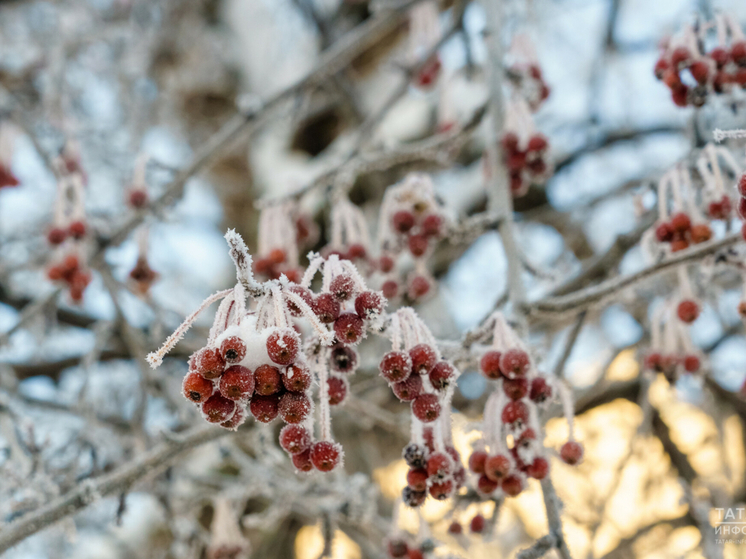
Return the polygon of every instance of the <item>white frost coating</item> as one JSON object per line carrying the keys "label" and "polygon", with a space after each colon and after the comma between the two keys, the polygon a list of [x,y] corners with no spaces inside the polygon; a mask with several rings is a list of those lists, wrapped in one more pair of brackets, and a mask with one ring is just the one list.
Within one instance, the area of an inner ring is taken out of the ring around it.
{"label": "white frost coating", "polygon": [[246,289],[256,296],[257,293],[261,293],[263,289],[262,285],[255,280],[253,276],[252,265],[252,258],[245,243],[240,235],[233,229],[228,229],[224,237],[230,246],[229,253],[236,267],[238,281],[243,284]]}

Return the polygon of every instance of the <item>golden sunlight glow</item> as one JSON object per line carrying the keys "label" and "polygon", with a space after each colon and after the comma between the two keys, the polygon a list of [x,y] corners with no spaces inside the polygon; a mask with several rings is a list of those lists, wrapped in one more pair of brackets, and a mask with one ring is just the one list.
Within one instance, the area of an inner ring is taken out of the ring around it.
{"label": "golden sunlight glow", "polygon": [[612,362],[608,368],[605,376],[606,380],[617,382],[631,380],[639,375],[639,364],[635,354],[635,350],[631,349],[627,349],[620,352]]}
{"label": "golden sunlight glow", "polygon": [[[316,559],[322,554],[324,542],[320,524],[304,526],[299,530],[295,540],[295,555],[296,559]],[[361,559],[362,555],[359,546],[342,531],[336,530],[332,547],[332,553],[329,557],[332,559]]]}

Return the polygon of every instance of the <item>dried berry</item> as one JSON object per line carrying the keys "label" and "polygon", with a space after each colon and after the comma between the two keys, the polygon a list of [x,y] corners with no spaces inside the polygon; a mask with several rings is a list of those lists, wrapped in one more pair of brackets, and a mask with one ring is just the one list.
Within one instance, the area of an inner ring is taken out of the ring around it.
{"label": "dried berry", "polygon": [[408,378],[412,372],[412,360],[409,354],[401,351],[391,351],[384,355],[379,365],[379,369],[383,377],[389,382],[400,382]]}
{"label": "dried berry", "polygon": [[414,443],[410,443],[403,451],[402,455],[407,465],[411,468],[420,468],[425,466],[426,462],[425,456],[426,452],[425,448]]}
{"label": "dried berry", "polygon": [[297,362],[287,367],[282,375],[282,384],[288,391],[295,392],[305,392],[312,385],[312,375],[308,366],[305,363]]}
{"label": "dried berry", "polygon": [[219,385],[220,393],[226,398],[237,401],[250,398],[254,391],[255,385],[255,379],[251,370],[240,365],[233,365],[224,372],[220,380]]}
{"label": "dried berry", "polygon": [[395,559],[403,558],[407,555],[408,551],[408,546],[405,540],[398,539],[393,539],[387,542],[387,548],[389,556]]}
{"label": "dried berry", "polygon": [[362,339],[364,331],[364,322],[356,313],[342,313],[334,323],[334,329],[336,337],[339,341],[345,344],[356,344]]}
{"label": "dried berry", "polygon": [[294,362],[297,357],[300,346],[300,339],[298,335],[294,330],[288,329],[283,329],[271,333],[268,338],[266,345],[268,354],[271,360],[276,363],[282,365],[288,365]]}
{"label": "dried berry", "polygon": [[291,455],[295,455],[303,452],[310,448],[311,444],[311,434],[307,429],[299,425],[285,425],[280,432],[279,441],[282,448]]}
{"label": "dried berry", "polygon": [[272,395],[280,391],[282,384],[282,380],[280,370],[273,366],[266,364],[259,366],[254,373],[255,381],[255,388],[256,394],[264,396]]}
{"label": "dried berry", "polygon": [[249,408],[253,416],[259,421],[263,423],[269,423],[277,417],[279,411],[278,408],[280,399],[279,395],[261,396],[263,395],[255,395],[251,400]]}
{"label": "dried berry", "polygon": [[358,359],[358,355],[354,348],[347,346],[340,345],[333,348],[330,353],[330,363],[333,370],[337,372],[346,373],[354,371],[357,365]]}
{"label": "dried berry", "polygon": [[183,382],[183,393],[186,398],[191,401],[197,403],[205,401],[213,394],[214,390],[213,383],[197,373],[191,372],[186,375]]}
{"label": "dried berry", "polygon": [[246,346],[239,336],[231,336],[222,341],[220,348],[220,353],[226,363],[232,364],[240,362],[246,356]]}
{"label": "dried berry", "polygon": [[427,344],[421,343],[416,345],[409,350],[409,354],[412,364],[412,372],[418,374],[424,375],[429,373],[436,363],[438,359],[435,349]]}
{"label": "dried berry", "polygon": [[321,441],[314,444],[311,448],[311,460],[313,464],[319,471],[326,472],[332,471],[340,462],[341,456],[341,446],[337,443],[326,441]]}
{"label": "dried berry", "polygon": [[424,491],[420,492],[414,491],[407,486],[402,491],[402,499],[403,503],[410,507],[414,508],[421,506],[424,502],[428,493]]}
{"label": "dried berry", "polygon": [[419,394],[412,403],[411,406],[413,414],[421,421],[427,423],[434,421],[440,416],[440,404],[436,395],[432,394]]}
{"label": "dried berry", "polygon": [[282,395],[279,404],[279,413],[281,417],[286,423],[295,424],[299,423],[306,419],[311,412],[312,406],[310,399],[304,394],[288,392]]}
{"label": "dried berry", "polygon": [[229,420],[235,411],[236,407],[235,402],[224,397],[220,394],[214,394],[202,404],[202,411],[207,421],[213,423],[221,423]]}

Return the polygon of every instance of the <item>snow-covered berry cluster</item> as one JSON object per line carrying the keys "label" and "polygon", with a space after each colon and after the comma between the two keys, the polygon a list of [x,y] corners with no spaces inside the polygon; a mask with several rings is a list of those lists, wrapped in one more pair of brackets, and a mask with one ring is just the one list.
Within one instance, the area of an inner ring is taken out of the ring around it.
{"label": "snow-covered berry cluster", "polygon": [[[710,94],[727,94],[735,88],[746,88],[746,37],[734,17],[723,13],[717,13],[714,25],[686,26],[680,34],[666,42],[654,70],[656,78],[661,81],[670,89],[673,102],[678,106],[683,107],[689,106],[702,107]],[[715,27],[717,46],[706,52],[704,47],[708,29]]]}
{"label": "snow-covered berry cluster", "polygon": [[534,46],[528,36],[524,34],[516,34],[512,40],[510,49],[508,53],[509,64],[506,73],[511,82],[514,92],[527,102],[532,112],[536,112],[545,100],[549,97],[551,90],[544,78]]}

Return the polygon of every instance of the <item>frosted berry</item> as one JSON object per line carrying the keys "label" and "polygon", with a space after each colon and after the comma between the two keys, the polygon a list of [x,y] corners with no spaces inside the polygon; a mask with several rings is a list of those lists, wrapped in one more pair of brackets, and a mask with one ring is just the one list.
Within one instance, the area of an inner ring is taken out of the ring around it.
{"label": "frosted berry", "polygon": [[301,453],[310,448],[312,439],[309,430],[299,425],[285,425],[280,432],[279,439],[280,445],[288,454],[295,455]]}
{"label": "frosted berry", "polygon": [[480,361],[480,371],[488,378],[495,380],[501,377],[500,366],[501,352],[493,350],[491,350],[484,354]]}
{"label": "frosted berry", "polygon": [[413,214],[406,210],[399,210],[392,216],[392,224],[395,231],[403,234],[408,232],[415,224],[415,218]]}
{"label": "frosted berry", "polygon": [[291,460],[295,468],[299,471],[304,472],[310,472],[313,468],[313,464],[311,458],[311,449],[309,448],[299,453],[292,455]]}
{"label": "frosted berry", "polygon": [[427,472],[429,477],[439,479],[443,479],[451,473],[452,467],[452,460],[446,453],[436,452],[431,454],[427,462]]}
{"label": "frosted berry", "polygon": [[537,134],[531,137],[527,145],[527,151],[534,152],[538,152],[546,150],[548,146],[548,141],[542,134]]}
{"label": "frosted berry", "polygon": [[477,483],[477,487],[480,492],[488,495],[497,489],[499,483],[496,481],[491,479],[487,476],[483,474],[479,478]]}
{"label": "frosted berry", "polygon": [[403,540],[399,539],[391,539],[387,544],[387,548],[389,556],[395,559],[399,559],[405,557],[408,552],[408,547],[407,543]]}
{"label": "frosted berry", "polygon": [[426,465],[425,452],[425,448],[415,443],[410,443],[403,451],[402,456],[406,463],[411,468],[421,468]]}
{"label": "frosted berry", "polygon": [[281,417],[286,423],[295,424],[299,423],[306,419],[310,413],[312,407],[311,402],[305,394],[289,392],[283,394],[280,400],[278,409]]}
{"label": "frosted berry", "polygon": [[744,173],[739,179],[737,186],[738,191],[741,197],[746,197],[746,173]]}
{"label": "frosted berry", "polygon": [[684,369],[688,372],[697,372],[700,368],[700,360],[698,356],[692,354],[685,356],[683,361]]}
{"label": "frosted berry", "polygon": [[194,360],[197,372],[207,379],[214,379],[219,377],[222,373],[225,366],[225,363],[217,348],[202,348],[197,354]]}
{"label": "frosted berry", "polygon": [[436,237],[440,235],[442,230],[443,221],[441,217],[437,214],[428,214],[423,220],[421,226],[422,234],[429,237]]}
{"label": "frosted berry", "polygon": [[509,474],[511,467],[511,462],[506,456],[498,454],[487,458],[484,465],[484,474],[489,478],[495,481],[499,481]]}
{"label": "frosted berry", "polygon": [[427,375],[437,362],[437,355],[433,347],[427,344],[422,343],[416,345],[409,350],[409,355],[411,359],[413,373]]}
{"label": "frosted berry", "polygon": [[391,255],[384,254],[379,258],[378,265],[380,271],[384,273],[388,273],[393,270],[395,263],[394,259]]}
{"label": "frosted berry", "polygon": [[402,499],[403,503],[412,508],[418,507],[423,504],[427,496],[427,492],[423,491],[421,492],[413,491],[410,487],[405,487],[402,491]]}
{"label": "frosted berry", "polygon": [[343,402],[346,397],[348,390],[348,384],[346,379],[336,376],[330,376],[327,381],[328,385],[329,405],[337,405]]}
{"label": "frosted berry", "polygon": [[412,360],[409,354],[402,351],[391,351],[384,355],[379,365],[379,369],[383,377],[389,382],[400,382],[408,378],[412,372]]}
{"label": "frosted berry", "polygon": [[410,234],[407,240],[407,243],[409,250],[413,256],[417,257],[421,257],[426,253],[429,244],[428,237],[422,234]]}
{"label": "frosted berry", "polygon": [[266,345],[268,354],[271,360],[276,363],[282,365],[288,365],[294,362],[297,357],[300,346],[300,339],[298,335],[294,330],[288,329],[283,329],[271,333],[268,338]]}
{"label": "frosted berry", "polygon": [[437,390],[441,391],[446,389],[450,385],[455,374],[453,366],[446,361],[441,360],[433,366],[429,373],[429,379],[432,386]]}
{"label": "frosted berry", "polygon": [[220,393],[226,398],[237,401],[247,399],[251,397],[254,391],[255,385],[255,379],[250,369],[239,365],[233,365],[226,370],[221,377],[219,385]]}
{"label": "frosted berry", "polygon": [[697,244],[705,242],[711,239],[713,234],[712,230],[709,225],[705,224],[697,224],[692,226],[690,234],[692,239],[693,243]]}
{"label": "frosted berry", "polygon": [[280,370],[272,365],[265,364],[259,366],[254,373],[255,379],[255,390],[257,395],[267,396],[275,394],[281,389],[282,381]]}
{"label": "frosted berry", "polygon": [[713,219],[725,220],[730,216],[732,209],[732,204],[730,198],[725,194],[720,200],[711,202],[708,207],[708,214]]}
{"label": "frosted berry", "polygon": [[657,241],[662,243],[669,242],[673,239],[674,233],[673,227],[668,222],[664,222],[659,224],[656,228],[655,232]]}
{"label": "frosted berry", "polygon": [[197,373],[191,372],[186,375],[183,382],[183,393],[186,398],[192,402],[199,403],[207,400],[212,395],[214,390],[213,383]]}
{"label": "frosted berry", "polygon": [[220,426],[226,429],[232,430],[236,431],[239,426],[245,422],[246,418],[246,412],[244,408],[237,406],[235,411],[233,415],[230,419],[226,421],[221,423]]}
{"label": "frosted berry", "polygon": [[402,401],[413,401],[422,391],[422,378],[418,375],[410,375],[406,380],[392,384],[392,390],[397,398]]}
{"label": "frosted berry", "polygon": [[537,457],[527,469],[526,472],[528,476],[537,479],[544,479],[548,473],[549,469],[549,463],[545,458],[541,457]]}
{"label": "frosted berry", "polygon": [[139,209],[146,206],[148,202],[148,195],[146,191],[141,189],[136,189],[129,192],[128,200],[131,207]]}
{"label": "frosted berry", "polygon": [[445,479],[445,480],[433,483],[430,485],[429,492],[432,497],[437,500],[446,500],[453,491],[453,481],[450,479]]}
{"label": "frosted berry", "polygon": [[583,448],[577,441],[568,441],[560,448],[560,458],[566,463],[570,465],[578,464],[582,460],[583,454]]}
{"label": "frosted berry", "polygon": [[680,320],[686,323],[692,323],[698,318],[700,309],[696,302],[691,300],[684,300],[679,303],[677,310],[677,314]]}
{"label": "frosted berry", "polygon": [[71,237],[77,239],[81,239],[85,236],[87,229],[85,222],[77,220],[71,223],[68,230]]}
{"label": "frosted berry", "polygon": [[503,375],[509,378],[513,378],[524,375],[528,372],[530,365],[530,360],[528,354],[522,350],[514,348],[502,353],[500,360],[500,369]]}
{"label": "frosted berry", "polygon": [[338,300],[330,293],[324,293],[319,295],[318,295],[314,301],[313,308],[314,312],[322,323],[332,323],[340,316],[340,305]]}
{"label": "frosted berry", "polygon": [[50,244],[54,245],[58,245],[64,242],[67,237],[67,232],[65,229],[58,227],[54,227],[50,229],[47,235],[47,238]]}
{"label": "frosted berry", "polygon": [[232,364],[240,362],[246,356],[246,346],[239,336],[230,336],[221,342],[220,353],[226,363]]}
{"label": "frosted berry", "polygon": [[235,411],[236,407],[235,402],[226,398],[221,395],[216,393],[206,400],[202,405],[202,411],[207,421],[213,423],[221,423],[229,420]]}
{"label": "frosted berry", "polygon": [[415,469],[410,469],[407,474],[407,485],[412,489],[419,492],[427,490],[428,471],[424,468],[417,468]]}
{"label": "frosted berry", "polygon": [[740,41],[733,44],[730,52],[730,56],[735,63],[740,66],[746,66],[746,41]]}
{"label": "frosted berry", "polygon": [[737,210],[738,214],[742,219],[746,219],[746,198],[740,198],[737,205]]}
{"label": "frosted berry", "polygon": [[519,400],[520,401],[511,401],[506,404],[501,414],[501,419],[503,423],[515,426],[526,423],[529,415],[528,408],[524,402]]}
{"label": "frosted berry", "polygon": [[279,395],[261,396],[263,395],[255,395],[251,400],[249,408],[253,416],[259,421],[263,423],[268,423],[275,419],[279,412],[278,407],[280,399],[279,400]]}
{"label": "frosted berry", "polygon": [[727,64],[729,58],[729,54],[724,48],[720,47],[715,47],[709,54],[710,58],[715,62],[718,69],[720,69]]}
{"label": "frosted berry", "polygon": [[361,293],[356,297],[354,305],[356,314],[364,319],[371,319],[377,317],[383,312],[386,302],[383,296],[380,292],[370,291],[366,291]]}
{"label": "frosted berry", "polygon": [[319,471],[326,472],[332,471],[340,462],[341,454],[341,446],[337,443],[326,441],[321,441],[314,444],[311,448],[311,460],[313,464]]}
{"label": "frosted berry", "polygon": [[552,397],[552,389],[544,377],[535,377],[531,383],[530,394],[529,396],[531,400],[537,403],[541,403]]}
{"label": "frosted berry", "polygon": [[709,74],[709,66],[704,62],[702,60],[693,62],[689,68],[692,75],[697,82],[701,84],[705,84],[707,82]]}
{"label": "frosted berry", "polygon": [[355,283],[351,275],[347,274],[342,274],[335,277],[330,284],[329,290],[334,297],[339,301],[347,301],[352,297],[355,291]]}
{"label": "frosted berry", "polygon": [[312,385],[312,375],[310,370],[305,363],[296,362],[296,363],[287,367],[282,375],[282,384],[288,391],[295,392],[305,392]]}
{"label": "frosted berry", "polygon": [[509,475],[502,480],[501,485],[502,490],[509,496],[516,496],[522,492],[523,488],[523,482],[521,478],[517,475]]}
{"label": "frosted berry", "polygon": [[348,346],[337,346],[332,349],[330,353],[330,363],[333,370],[337,372],[346,373],[352,372],[356,368],[358,360],[357,352],[352,348]]}
{"label": "frosted berry", "polygon": [[680,233],[685,233],[690,230],[691,226],[691,219],[686,213],[680,212],[673,215],[671,219],[671,225],[674,231]]}
{"label": "frosted berry", "polygon": [[425,276],[418,275],[413,277],[409,283],[407,293],[410,299],[417,300],[427,295],[431,287],[430,281]]}
{"label": "frosted berry", "polygon": [[349,246],[347,253],[347,259],[351,260],[366,259],[368,252],[364,245],[356,243]]}
{"label": "frosted berry", "polygon": [[[314,301],[313,298],[313,293],[307,288],[297,285],[293,285],[289,287],[288,291],[300,297],[309,307],[313,308]],[[298,317],[302,315],[302,311],[298,305],[288,298],[286,301],[286,305],[291,315]]]}
{"label": "frosted berry", "polygon": [[529,388],[529,384],[528,379],[524,378],[509,379],[507,378],[503,380],[503,389],[505,394],[512,400],[519,400],[527,395]]}
{"label": "frosted berry", "polygon": [[489,458],[486,452],[481,450],[475,450],[470,454],[468,465],[471,472],[478,473],[484,473],[485,469],[486,460]]}
{"label": "frosted berry", "polygon": [[392,299],[396,297],[398,293],[398,283],[394,280],[386,280],[382,285],[381,289],[383,294],[386,299]]}
{"label": "frosted berry", "polygon": [[470,524],[470,528],[471,532],[476,533],[482,533],[484,530],[486,521],[483,515],[477,514],[471,519]]}
{"label": "frosted berry", "polygon": [[689,50],[685,47],[678,47],[673,50],[671,57],[671,63],[674,68],[678,68],[688,63],[691,59],[691,54]]}
{"label": "frosted berry", "polygon": [[644,367],[648,370],[662,372],[662,358],[661,354],[657,352],[649,353],[645,358],[644,363]]}
{"label": "frosted berry", "polygon": [[337,340],[345,344],[356,344],[362,339],[364,332],[364,321],[355,313],[346,312],[340,315],[334,323],[334,329]]}
{"label": "frosted berry", "polygon": [[440,416],[440,404],[437,397],[433,394],[420,394],[412,403],[411,407],[414,415],[421,421],[427,423],[434,421]]}
{"label": "frosted berry", "polygon": [[458,522],[454,520],[450,524],[448,529],[448,533],[455,535],[457,535],[462,534],[463,530],[463,529],[462,525]]}

